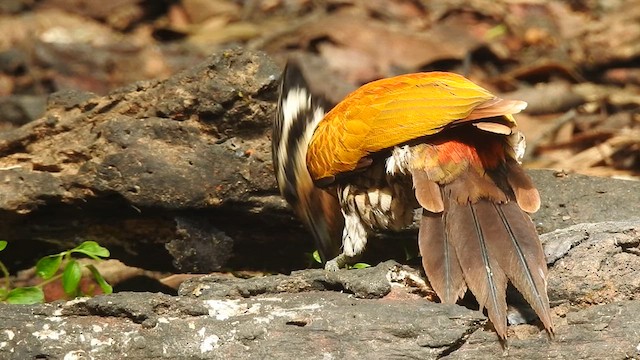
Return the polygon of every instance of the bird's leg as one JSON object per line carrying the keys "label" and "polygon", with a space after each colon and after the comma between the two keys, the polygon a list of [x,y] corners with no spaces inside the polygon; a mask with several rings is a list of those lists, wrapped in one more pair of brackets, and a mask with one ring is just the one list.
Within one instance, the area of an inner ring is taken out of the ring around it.
{"label": "bird's leg", "polygon": [[325,269],[331,271],[335,271],[348,265],[354,264],[360,257],[360,255],[364,250],[367,240],[368,231],[357,212],[347,208],[348,209],[343,208],[342,212],[345,219],[345,225],[343,231],[342,240],[343,250],[341,254],[326,262]]}

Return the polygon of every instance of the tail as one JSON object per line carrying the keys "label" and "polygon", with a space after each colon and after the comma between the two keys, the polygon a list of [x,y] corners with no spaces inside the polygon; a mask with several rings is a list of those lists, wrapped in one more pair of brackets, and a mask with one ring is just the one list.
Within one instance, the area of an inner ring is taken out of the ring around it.
{"label": "tail", "polygon": [[[467,166],[451,183],[437,184],[423,175],[413,173],[417,198],[424,208],[419,231],[419,246],[425,271],[435,291],[444,303],[454,303],[463,296],[467,288],[474,294],[481,308],[485,308],[500,338],[507,338],[507,312],[506,293],[507,283],[511,282],[532,307],[549,333],[553,333],[546,283],[547,268],[543,250],[534,225],[524,209],[536,210],[539,205],[539,196],[530,179],[514,159],[507,159],[498,170],[485,172],[473,166]],[[421,197],[430,199],[422,202]]]}
{"label": "tail", "polygon": [[314,98],[299,68],[293,62],[286,65],[282,80],[275,122],[273,126],[272,141],[273,163],[280,192],[312,234],[323,262],[336,256],[340,253],[342,230],[344,226],[344,221],[337,198],[325,191],[314,186],[312,179],[307,169],[306,160],[307,148],[318,122],[323,118],[326,111],[325,106],[318,97]]}

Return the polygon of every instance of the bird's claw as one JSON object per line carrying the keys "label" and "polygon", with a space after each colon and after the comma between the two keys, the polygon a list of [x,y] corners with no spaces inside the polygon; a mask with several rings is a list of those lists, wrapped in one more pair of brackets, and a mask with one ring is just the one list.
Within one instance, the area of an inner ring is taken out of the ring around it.
{"label": "bird's claw", "polygon": [[356,256],[348,256],[342,252],[341,254],[332,259],[327,261],[324,266],[325,270],[330,271],[336,271],[356,262]]}

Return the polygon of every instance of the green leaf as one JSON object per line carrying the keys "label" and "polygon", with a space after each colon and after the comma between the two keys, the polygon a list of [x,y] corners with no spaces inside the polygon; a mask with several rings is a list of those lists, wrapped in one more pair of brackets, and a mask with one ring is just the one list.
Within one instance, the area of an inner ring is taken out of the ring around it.
{"label": "green leaf", "polygon": [[355,263],[357,264],[353,264],[351,268],[356,269],[362,269],[371,267],[371,265],[370,264],[362,263]]}
{"label": "green leaf", "polygon": [[13,304],[29,304],[40,303],[44,302],[44,294],[41,288],[35,287],[24,287],[11,290],[7,295],[6,302]]}
{"label": "green leaf", "polygon": [[0,251],[4,250],[5,249],[7,245],[7,241],[0,240]]}
{"label": "green leaf", "polygon": [[71,250],[71,252],[77,252],[82,253],[95,259],[97,259],[100,257],[109,257],[110,253],[108,249],[99,245],[96,241],[86,241]]}
{"label": "green leaf", "polygon": [[110,294],[114,291],[111,285],[107,283],[107,282],[100,273],[95,266],[91,265],[87,265],[87,267],[91,272],[95,280],[102,290],[104,294]]}
{"label": "green leaf", "polygon": [[66,294],[70,296],[74,296],[77,292],[78,285],[82,276],[82,272],[81,267],[77,261],[72,258],[65,267],[62,278],[62,282],[63,288]]}
{"label": "green leaf", "polygon": [[45,280],[49,279],[54,276],[59,269],[60,265],[62,261],[62,254],[55,255],[50,255],[42,258],[37,262],[36,267],[36,272],[38,276]]}
{"label": "green leaf", "polygon": [[313,258],[316,262],[321,264],[322,262],[321,258],[319,254],[319,251],[317,250],[313,252],[312,255]]}
{"label": "green leaf", "polygon": [[505,24],[499,24],[488,30],[484,35],[485,40],[489,41],[503,36],[508,32],[508,30]]}

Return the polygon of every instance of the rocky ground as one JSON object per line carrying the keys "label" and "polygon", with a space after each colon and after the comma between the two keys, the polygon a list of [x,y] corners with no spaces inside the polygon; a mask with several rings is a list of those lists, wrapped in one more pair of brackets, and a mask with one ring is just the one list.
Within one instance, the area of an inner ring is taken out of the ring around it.
{"label": "rocky ground", "polygon": [[[618,26],[638,19],[637,7],[615,2],[577,2],[573,5],[470,1],[464,6],[443,0],[439,6],[410,1],[362,2],[250,1],[244,5],[231,1],[199,1],[152,2],[120,0],[101,5],[63,0],[9,1],[0,3],[0,27],[6,35],[0,42],[0,176],[0,237],[10,244],[0,255],[13,274],[32,266],[39,257],[90,239],[110,248],[113,257],[138,270],[117,269],[111,280],[118,290],[135,290],[94,298],[25,306],[0,304],[0,358],[103,359],[119,354],[131,358],[301,358],[343,359],[360,358],[494,358],[505,353],[514,358],[640,359],[640,182],[610,177],[636,178],[639,172],[638,99],[636,28]],[[511,326],[508,344],[500,344],[483,314],[466,307],[438,304],[415,264],[415,230],[377,236],[364,260],[376,267],[327,273],[313,267],[309,237],[277,193],[270,155],[270,133],[281,66],[286,55],[302,56],[320,89],[338,98],[359,83],[398,72],[434,68],[464,72],[489,87],[529,101],[529,111],[518,118],[530,141],[528,167],[552,167],[556,170],[530,170],[543,198],[543,206],[533,217],[544,243],[550,269],[549,288],[556,331],[551,339],[536,324]],[[125,271],[128,277],[144,277],[154,284],[124,284]],[[404,44],[381,53],[372,44]],[[170,273],[212,273],[204,277],[166,276]]]}
{"label": "rocky ground", "polygon": [[447,358],[494,359],[501,356],[525,359],[632,359],[640,357],[640,344],[637,330],[640,326],[639,272],[640,220],[581,224],[542,235],[551,266],[550,279],[550,296],[553,303],[555,333],[552,339],[536,325],[511,325],[508,343],[500,343],[482,314],[457,305],[447,305],[430,302],[419,296],[424,284],[420,275],[412,268],[389,261],[372,268],[331,273],[319,269],[298,271],[291,274],[244,279],[221,275],[211,275],[184,282],[178,296],[150,293],[128,292],[51,304],[24,306],[0,304],[0,316],[4,328],[0,336],[0,353],[6,358],[106,359],[118,354],[124,358],[138,359],[161,358],[185,359],[297,359],[301,356],[312,359],[383,359],[406,358],[432,359]]}

